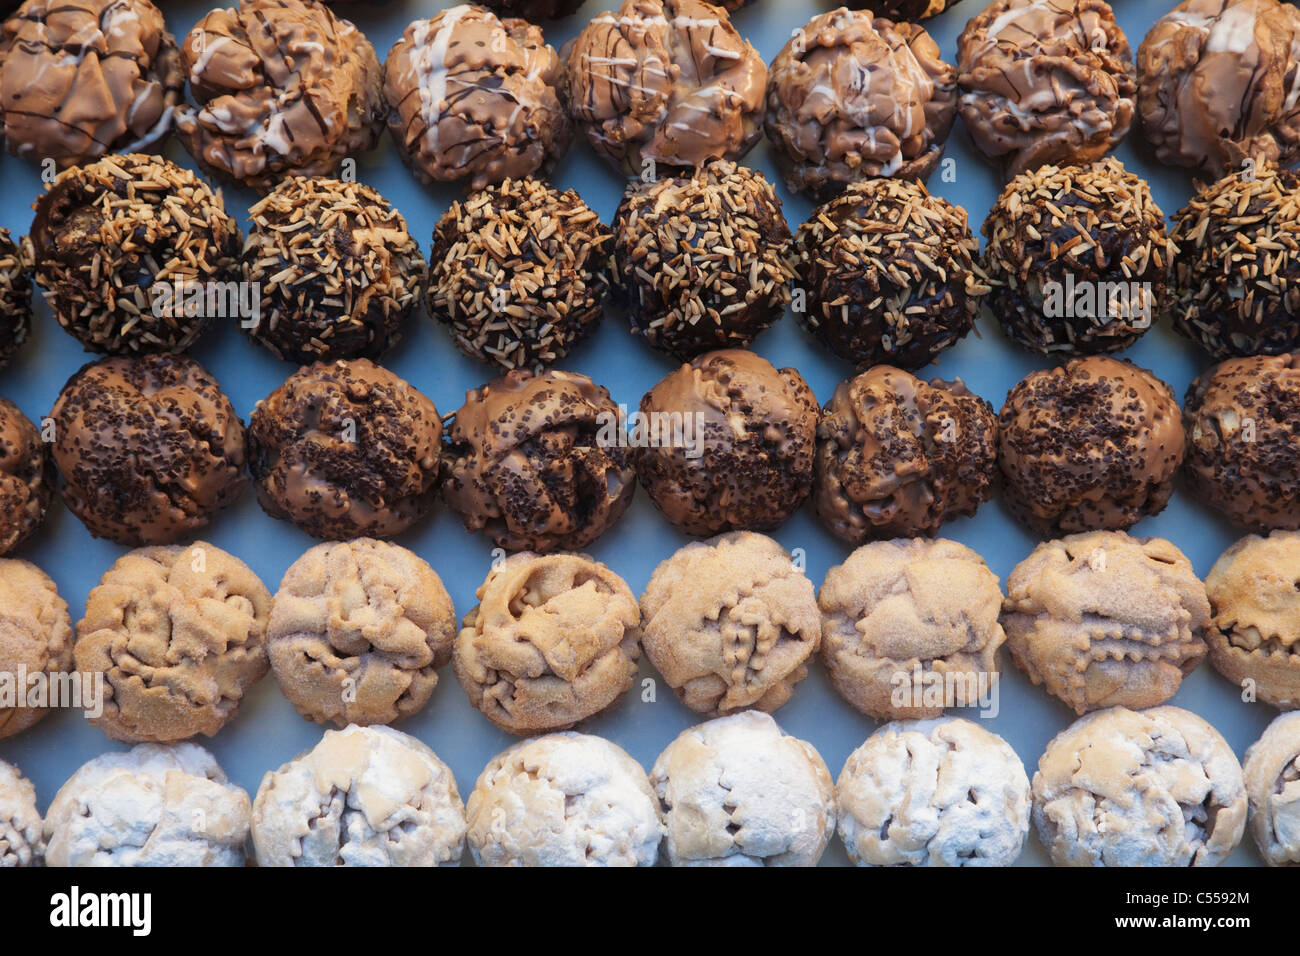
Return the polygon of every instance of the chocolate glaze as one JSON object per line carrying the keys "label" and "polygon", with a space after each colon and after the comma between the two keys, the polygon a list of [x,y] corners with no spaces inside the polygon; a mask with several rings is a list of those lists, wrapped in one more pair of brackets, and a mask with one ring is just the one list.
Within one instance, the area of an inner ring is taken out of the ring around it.
{"label": "chocolate glaze", "polygon": [[55,481],[55,468],[49,454],[49,447],[35,426],[15,404],[5,399],[0,399],[0,555],[8,554],[29,538],[42,524],[52,497]]}

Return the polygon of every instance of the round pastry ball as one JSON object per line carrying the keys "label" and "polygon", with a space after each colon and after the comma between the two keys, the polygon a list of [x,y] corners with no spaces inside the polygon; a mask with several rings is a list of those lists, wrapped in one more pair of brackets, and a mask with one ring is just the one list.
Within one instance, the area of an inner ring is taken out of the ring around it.
{"label": "round pastry ball", "polygon": [[16,735],[31,727],[48,714],[48,706],[28,706],[28,686],[17,683],[19,673],[44,676],[53,692],[54,679],[73,670],[73,631],[67,603],[59,596],[55,582],[35,565],[18,559],[0,558],[0,614],[4,622],[0,629],[0,674],[6,675],[16,695],[12,705],[0,706],[0,740]]}
{"label": "round pastry ball", "polygon": [[423,709],[439,681],[435,670],[449,662],[456,626],[455,608],[440,578],[425,561],[407,549],[368,537],[322,544],[311,548],[288,568],[271,603],[267,633],[267,653],[280,690],[303,717],[321,723],[372,725],[393,723]]}
{"label": "round pastry ball", "polygon": [[1300,532],[1275,531],[1266,537],[1249,535],[1236,542],[1217,559],[1204,583],[1213,612],[1213,627],[1207,633],[1210,660],[1216,670],[1240,689],[1251,688],[1255,698],[1286,711],[1300,707]]}
{"label": "round pastry ball", "polygon": [[105,358],[82,367],[65,385],[50,414],[54,429],[53,457],[63,480],[60,489],[63,501],[93,535],[122,544],[168,544],[191,537],[210,523],[217,513],[237,499],[247,485],[244,426],[225,395],[209,373],[191,358],[168,355],[148,355],[137,358]]}
{"label": "round pastry ball", "polygon": [[822,659],[839,694],[861,712],[880,720],[939,717],[946,707],[979,707],[987,698],[1000,675],[999,650],[1006,638],[999,620],[1003,597],[997,578],[978,554],[961,544],[950,540],[899,539],[865,544],[828,571],[817,600],[822,614]]}
{"label": "round pastry ball", "polygon": [[54,464],[49,454],[49,446],[35,426],[16,405],[6,399],[0,399],[0,555],[8,554],[27,541],[43,522],[51,500],[56,481]]}
{"label": "round pastry ball", "polygon": [[649,777],[663,811],[666,827],[663,851],[672,866],[760,867],[765,866],[816,866],[834,832],[836,817],[834,786],[826,764],[813,746],[785,733],[768,714],[749,710],[710,721],[683,731],[658,757]]}
{"label": "round pastry ball", "polygon": [[1015,176],[1005,187],[981,229],[988,241],[981,260],[991,289],[986,303],[1009,339],[1038,354],[1091,354],[1116,352],[1131,345],[1153,325],[1159,303],[1164,303],[1170,266],[1177,249],[1166,234],[1164,214],[1154,201],[1147,182],[1126,171],[1118,159],[1107,157],[1085,166],[1042,166]]}
{"label": "round pastry ball", "polygon": [[298,364],[365,357],[375,360],[400,340],[407,319],[422,297],[427,264],[403,217],[375,190],[355,182],[291,176],[249,209],[251,226],[242,253],[242,278],[260,291],[260,305],[255,323],[240,323],[250,336],[278,357]]}
{"label": "round pastry ball", "polygon": [[632,331],[654,347],[684,362],[714,348],[748,347],[759,334],[780,319],[791,300],[790,283],[794,276],[792,239],[779,196],[760,172],[719,160],[683,176],[630,186],[615,216],[612,264],[614,294],[626,311]]}
{"label": "round pastry ball", "polygon": [[249,420],[249,466],[262,508],[271,516],[289,520],[307,534],[328,541],[358,537],[390,538],[407,529],[431,509],[437,492],[442,428],[435,404],[400,377],[365,359],[313,364],[298,371],[254,408]]}
{"label": "round pastry ball", "polygon": [[43,821],[36,804],[36,792],[32,783],[21,774],[17,767],[0,760],[0,832],[4,835],[0,843],[0,869],[40,866],[44,863],[45,843],[43,835]]}
{"label": "round pastry ball", "polygon": [[1187,441],[1187,459],[1184,471],[1184,484],[1192,495],[1249,531],[1266,532],[1273,529],[1300,530],[1300,435],[1295,427],[1300,418],[1300,352],[1275,356],[1229,359],[1213,367],[1192,382],[1185,397],[1183,417]]}
{"label": "round pastry ball", "polygon": [[1001,162],[1008,178],[1045,164],[1082,165],[1102,157],[1126,136],[1133,119],[1137,89],[1136,72],[1128,40],[1117,24],[1111,6],[1102,0],[995,0],[969,22],[958,39],[959,112],[978,149]]}
{"label": "round pastry ball", "polygon": [[1172,297],[1169,308],[1175,330],[1198,343],[1215,359],[1282,353],[1300,347],[1300,241],[1300,175],[1266,162],[1258,164],[1251,179],[1234,173],[1197,193],[1174,217],[1170,235],[1178,248],[1171,277]]}
{"label": "round pastry ball", "polygon": [[183,546],[149,547],[127,552],[106,571],[88,597],[84,616],[77,624],[74,657],[77,672],[103,677],[103,714],[89,721],[118,741],[170,743],[202,734],[212,737],[234,717],[245,692],[264,676],[268,668],[266,634],[271,595],[258,577],[241,560],[204,541]]}
{"label": "round pastry ball", "polygon": [[572,125],[562,101],[563,64],[554,48],[545,43],[541,29],[521,19],[501,19],[482,7],[459,5],[411,23],[389,52],[385,65],[384,95],[389,108],[388,127],[399,153],[421,183],[466,181],[474,191],[492,184],[534,175],[548,176],[572,141]]}
{"label": "round pastry ball", "polygon": [[167,31],[161,11],[149,0],[28,0],[19,13],[5,21],[0,31],[0,116],[3,120],[3,137],[10,152],[38,163],[52,159],[61,168],[90,161],[108,153],[132,153],[147,150],[162,142],[171,130],[173,110],[182,102],[185,78],[176,39]]}
{"label": "round pastry ball", "polygon": [[777,541],[754,532],[733,532],[701,542],[691,542],[658,565],[641,599],[642,645],[648,659],[688,709],[715,717],[752,707],[771,713],[789,700],[796,684],[807,676],[809,660],[821,642],[821,618],[812,584]]}
{"label": "round pastry ball", "polygon": [[0,369],[4,368],[12,357],[26,341],[31,331],[33,319],[31,287],[31,264],[19,246],[12,240],[9,230],[0,228]]}
{"label": "round pastry ball", "polygon": [[990,404],[968,391],[962,381],[922,380],[891,366],[879,365],[840,383],[822,413],[818,429],[813,503],[825,527],[855,546],[873,539],[933,536],[945,521],[958,516],[970,516],[993,495],[996,473],[997,419]]}
{"label": "round pastry ball", "polygon": [[225,213],[222,198],[191,172],[159,157],[131,154],[109,156],[92,163],[64,170],[37,200],[29,240],[34,263],[34,276],[59,324],[89,351],[125,355],[155,352],[182,352],[194,343],[212,318],[229,319],[231,310],[227,291],[239,280],[238,260],[241,238],[236,221]]}
{"label": "round pastry ball", "polygon": [[937,166],[954,120],[957,93],[955,68],[941,59],[939,47],[925,29],[913,23],[891,21],[870,11],[842,8],[820,15],[796,31],[770,65],[765,128],[788,189],[825,201],[850,183],[880,176],[927,179]]}
{"label": "round pastry ball", "polygon": [[928,193],[923,185],[908,180],[879,178],[851,184],[841,196],[816,209],[797,233],[795,244],[801,299],[795,311],[802,325],[835,355],[860,367],[889,363],[912,372],[933,361],[939,353],[960,341],[973,327],[988,286],[977,262],[978,242],[971,233],[964,210]]}
{"label": "round pastry ball", "polygon": [[199,165],[210,174],[263,191],[285,175],[333,176],[345,158],[355,158],[375,147],[388,112],[383,97],[383,73],[372,45],[354,25],[314,0],[240,0],[238,6],[214,9],[196,23],[180,47],[194,105],[181,104],[174,115],[178,136]]}
{"label": "round pastry ball", "polygon": [[1186,446],[1172,389],[1149,372],[1126,361],[1099,356],[1071,360],[1065,367],[1032,372],[1010,390],[999,416],[999,461],[1007,506],[1018,519],[1043,537],[1083,531],[1128,529],[1143,517],[1161,512],[1169,501]]}
{"label": "round pastry ball", "polygon": [[1241,767],[1228,744],[1216,730],[1197,715],[1177,707],[1163,706],[1140,712],[1118,707],[1085,716],[1054,737],[1041,757],[1032,781],[1033,819],[1036,831],[1056,866],[1140,866],[1195,867],[1220,865],[1242,839],[1247,817],[1247,798]]}
{"label": "round pastry ball", "polygon": [[707,536],[734,530],[766,530],[778,527],[796,511],[811,490],[818,410],[815,394],[795,368],[777,369],[760,356],[745,350],[729,349],[703,354],[661,380],[641,399],[638,427],[646,431],[637,453],[637,475],[656,506],[672,524],[689,534]]}
{"label": "round pastry ball", "polygon": [[44,819],[47,864],[56,867],[243,867],[250,826],[251,805],[247,793],[229,781],[211,753],[198,745],[186,743],[170,746],[144,743],[128,751],[106,753],[85,763],[58,791]]}
{"label": "round pastry ball", "polygon": [[1094,532],[1041,543],[1009,575],[1002,621],[1012,659],[1033,681],[1080,713],[1108,707],[1148,708],[1164,703],[1178,691],[1182,680],[1198,666],[1206,653],[1206,637],[1213,629],[1207,592],[1184,553],[1162,538],[1134,538],[1122,532]]}
{"label": "round pastry ball", "polygon": [[657,800],[642,767],[618,746],[602,738],[567,731],[520,741],[492,759],[480,775],[467,802],[468,842],[476,866],[588,866],[654,866],[664,829]]}
{"label": "round pastry ball", "polygon": [[524,551],[495,564],[476,593],[479,603],[466,616],[455,641],[453,661],[455,674],[473,706],[504,731],[521,735],[566,729],[610,706],[631,687],[637,669],[639,612],[638,601],[625,582],[605,565],[580,554],[539,555]]}
{"label": "round pastry ball", "polygon": [[588,546],[620,519],[632,500],[637,481],[631,450],[618,440],[619,410],[605,389],[579,373],[548,370],[536,375],[519,369],[466,393],[466,402],[448,422],[442,495],[445,505],[460,516],[469,532],[484,531],[498,547],[513,551],[578,551]]}
{"label": "round pastry ball", "polygon": [[466,826],[464,808],[451,770],[427,745],[413,737],[384,726],[364,727],[352,725],[341,731],[328,730],[316,746],[264,776],[252,806],[251,832],[258,867],[393,866],[397,867],[458,866],[463,853]]}
{"label": "round pastry ball", "polygon": [[1022,850],[1030,824],[1030,784],[1021,760],[1004,739],[967,719],[900,721],[882,726],[849,756],[836,784],[840,835],[851,860],[858,866],[993,867],[1014,865]]}
{"label": "round pastry ball", "polygon": [[1300,787],[1296,768],[1300,765],[1300,712],[1278,716],[1247,751],[1242,765],[1249,806],[1249,826],[1260,855],[1269,866],[1295,866],[1300,863],[1300,835],[1294,823],[1300,811]]}
{"label": "round pastry ball", "polygon": [[597,15],[561,52],[566,61],[566,98],[571,117],[594,149],[623,173],[652,180],[674,168],[694,168],[714,159],[740,160],[760,138],[767,70],[762,56],[735,30],[726,9],[700,0],[627,0],[616,10]]}

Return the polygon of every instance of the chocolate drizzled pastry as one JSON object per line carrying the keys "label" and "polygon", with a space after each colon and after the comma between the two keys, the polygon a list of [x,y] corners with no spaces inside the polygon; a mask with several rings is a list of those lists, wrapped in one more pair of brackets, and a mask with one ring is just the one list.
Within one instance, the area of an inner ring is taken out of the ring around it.
{"label": "chocolate drizzled pastry", "polygon": [[560,97],[563,67],[555,49],[545,43],[541,29],[521,19],[501,19],[480,7],[459,5],[411,23],[386,59],[384,94],[389,107],[388,126],[400,155],[422,183],[466,180],[474,191],[507,179],[549,174],[572,141],[572,125]]}
{"label": "chocolate drizzled pastry", "polygon": [[434,229],[427,293],[429,313],[449,328],[459,349],[469,356],[506,369],[539,369],[565,356],[603,317],[603,302],[609,287],[607,250],[613,234],[573,190],[560,191],[538,179],[508,180],[453,204]]}
{"label": "chocolate drizzled pastry", "polygon": [[249,464],[261,506],[270,516],[289,520],[307,534],[326,540],[345,540],[363,536],[387,538],[401,533],[431,509],[437,490],[442,430],[441,420],[433,403],[406,381],[365,359],[314,364],[298,371],[254,408],[249,423]]}
{"label": "chocolate drizzled pastry", "polygon": [[1017,175],[1007,184],[982,227],[987,243],[982,261],[992,289],[987,302],[1009,339],[1036,353],[1096,354],[1114,352],[1132,345],[1153,323],[1158,303],[1164,304],[1170,263],[1177,249],[1167,236],[1163,212],[1155,203],[1146,182],[1126,171],[1118,159],[1108,157],[1086,166],[1044,166]]}
{"label": "chocolate drizzled pastry", "polygon": [[172,35],[165,28],[162,12],[149,0],[30,0],[0,28],[0,116],[9,152],[37,162],[52,159],[61,168],[112,153],[142,152],[161,142],[171,130],[173,109],[182,101],[184,81],[180,52]]}
{"label": "chocolate drizzled pastry", "polygon": [[959,381],[921,380],[897,368],[881,365],[840,383],[822,411],[817,437],[814,501],[819,516],[829,531],[856,546],[873,539],[908,538],[935,535],[944,522],[957,516],[970,516],[993,495],[996,475],[998,421],[991,406]]}
{"label": "chocolate drizzled pastry", "polygon": [[735,530],[769,530],[781,525],[795,512],[811,490],[818,409],[813,391],[794,368],[775,369],[766,359],[744,350],[732,349],[706,353],[665,377],[641,398],[640,409],[644,422],[682,422],[681,437],[657,431],[652,444],[638,448],[637,474],[657,508],[680,530],[702,537]]}
{"label": "chocolate drizzled pastry", "polygon": [[62,477],[61,493],[65,503],[94,536],[126,545],[167,544],[189,538],[209,523],[216,513],[236,500],[246,486],[244,426],[212,376],[196,362],[184,356],[150,355],[137,358],[107,358],[85,365],[67,381],[50,414],[56,431],[52,455]]}
{"label": "chocolate drizzled pastry", "polygon": [[246,328],[252,338],[280,357],[298,364],[358,357],[378,358],[401,338],[404,324],[422,294],[427,265],[402,216],[375,190],[360,184],[324,178],[294,177],[287,179],[248,210],[252,226],[243,249],[242,265],[243,279],[260,287],[260,312],[256,325]]}
{"label": "chocolate drizzled pastry", "polygon": [[1127,529],[1144,517],[1161,512],[1168,502],[1185,448],[1178,407],[1171,389],[1148,371],[1125,361],[1090,355],[1054,369],[1034,371],[1010,390],[1000,414],[999,463],[1005,482],[1005,500],[1013,515],[1045,538],[1076,532]]}
{"label": "chocolate drizzled pastry", "polygon": [[0,368],[4,367],[25,342],[30,333],[33,317],[30,273],[32,265],[6,229],[0,228]]}
{"label": "chocolate drizzled pastry", "polygon": [[990,290],[976,261],[979,245],[968,227],[966,211],[930,194],[922,184],[896,179],[873,179],[851,185],[842,195],[815,210],[795,236],[799,275],[807,297],[805,310],[796,312],[801,324],[836,355],[860,367],[888,363],[915,371],[963,338],[974,326],[982,298]]}
{"label": "chocolate drizzled pastry", "polygon": [[184,351],[194,342],[210,320],[206,294],[203,309],[187,308],[188,294],[211,283],[237,282],[240,233],[235,220],[226,214],[222,198],[191,172],[159,157],[132,154],[107,156],[91,164],[63,170],[37,201],[29,239],[36,280],[60,325],[89,350],[109,354]]}
{"label": "chocolate drizzled pastry", "polygon": [[746,346],[782,316],[791,299],[790,283],[794,276],[792,238],[774,188],[760,173],[719,159],[688,175],[630,187],[616,213],[612,265],[615,295],[626,308],[631,328],[651,345],[684,361],[712,349]]}
{"label": "chocolate drizzled pastry", "polygon": [[725,9],[700,0],[626,0],[618,10],[598,15],[560,54],[567,60],[567,102],[572,117],[594,149],[629,176],[657,175],[655,167],[695,167],[714,159],[741,159],[760,138],[767,70],[759,53],[737,33]]}
{"label": "chocolate drizzled pastry", "polygon": [[468,531],[485,531],[497,546],[513,551],[577,551],[590,544],[618,520],[631,502],[636,482],[632,453],[618,439],[619,411],[606,390],[580,374],[551,369],[535,375],[525,370],[516,370],[466,393],[466,402],[449,421],[445,456],[443,498],[447,506],[460,515]]}
{"label": "chocolate drizzled pastry", "polygon": [[353,157],[375,147],[387,112],[383,99],[383,75],[373,47],[355,26],[315,0],[240,0],[240,6],[213,10],[194,26],[182,45],[184,65],[197,106],[181,105],[176,111],[176,128],[188,151],[206,171],[258,189],[267,189],[284,175],[294,172],[312,176],[334,174],[344,157]]}
{"label": "chocolate drizzled pastry", "polygon": [[1173,264],[1171,313],[1174,329],[1202,345],[1214,358],[1283,353],[1300,346],[1300,176],[1262,160],[1251,178],[1232,173],[1195,195],[1187,206],[1175,213],[1170,235],[1179,248]]}
{"label": "chocolate drizzled pastry", "polygon": [[0,556],[12,552],[31,536],[43,522],[52,497],[55,481],[55,467],[49,455],[49,447],[35,426],[13,402],[0,398]]}

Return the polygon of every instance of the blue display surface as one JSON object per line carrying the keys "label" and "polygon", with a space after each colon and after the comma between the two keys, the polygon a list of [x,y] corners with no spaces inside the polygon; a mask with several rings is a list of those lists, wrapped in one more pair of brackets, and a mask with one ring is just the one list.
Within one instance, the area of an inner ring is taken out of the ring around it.
{"label": "blue display surface", "polygon": [[[234,781],[254,795],[263,775],[316,743],[324,729],[297,716],[269,674],[245,699],[235,719],[213,740],[204,741]],[[514,741],[471,707],[447,666],[427,708],[397,727],[424,740],[452,767],[464,798],[489,758]],[[74,711],[51,714],[32,730],[0,743],[0,757],[17,765],[36,785],[42,812],[60,786],[85,760],[118,746]],[[419,309],[402,342],[382,363],[428,395],[444,415],[459,407],[467,390],[494,376],[495,371],[460,354],[442,328]],[[638,684],[608,711],[578,729],[611,738],[648,768],[677,733],[699,721],[643,661]],[[76,621],[98,577],[127,549],[95,539],[56,501],[42,530],[17,556],[34,561],[54,578]],[[38,302],[34,336],[0,377],[0,392],[36,421],[47,415],[66,379],[91,357],[59,327],[43,302]],[[589,375],[629,409],[676,364],[630,335],[620,315],[612,309],[599,330],[559,365]],[[878,726],[838,698],[818,661],[776,718],[787,731],[814,744],[836,777],[847,756]],[[204,538],[243,559],[274,593],[286,568],[315,542],[289,524],[264,515],[251,490],[211,525]],[[492,542],[464,531],[459,519],[442,509],[397,540],[428,560],[444,581],[461,616],[470,609],[491,561]],[[1014,348],[986,316],[978,330],[919,374],[960,379],[999,408],[1008,390],[1029,371],[1057,364]],[[191,353],[215,375],[245,422],[255,403],[281,384],[295,368],[254,345],[232,324],[210,329]],[[1003,653],[1004,677],[997,716],[982,723],[1011,742],[1031,775],[1047,742],[1075,718],[1066,706],[1030,684]],[[671,528],[640,489],[627,515],[588,550],[622,575],[639,595],[657,564],[690,539]],[[422,188],[403,166],[386,132],[377,150],[358,158],[356,178],[376,188],[398,208],[427,255],[433,226],[460,190]],[[1205,664],[1185,681],[1172,703],[1196,712],[1220,730],[1240,759],[1277,712],[1265,704],[1243,703],[1237,690]],[[1179,490],[1164,513],[1141,522],[1131,533],[1168,538],[1186,553],[1201,577],[1240,533]],[[1037,542],[995,499],[973,518],[951,522],[940,532],[979,552],[1002,581]],[[778,366],[797,367],[823,404],[852,369],[815,345],[789,315],[757,340],[755,350]],[[944,154],[955,160],[955,181],[932,180],[931,190],[967,210],[976,233],[1000,189],[1000,172],[977,153],[959,119]],[[732,17],[739,30],[769,63],[795,29],[836,4],[759,0]],[[1180,400],[1192,378],[1210,364],[1203,354],[1162,324],[1122,354],[1170,384]],[[552,178],[562,188],[573,187],[608,223],[622,194],[624,180],[579,138]],[[851,549],[822,528],[808,504],[773,536],[805,556],[807,572],[815,586]],[[448,4],[407,1],[335,7],[368,35],[381,60],[409,22]],[[1116,153],[1128,168],[1149,180],[1156,200],[1168,217],[1188,200],[1194,187],[1189,173],[1159,165],[1145,149],[1137,126]],[[30,229],[32,203],[43,188],[38,168],[7,154],[0,161],[0,223],[18,237]],[[1174,0],[1111,0],[1134,52],[1154,20],[1174,5]],[[948,61],[955,61],[957,36],[983,0],[965,0],[926,23]],[[543,28],[557,48],[616,0],[591,0],[575,16]],[[171,32],[180,40],[210,4],[158,0]],[[812,204],[778,186],[792,230],[808,216]],[[245,228],[252,191],[225,189],[226,206]],[[776,167],[764,141],[743,161],[779,183]],[[1047,856],[1032,833],[1019,863],[1045,865]],[[1260,862],[1248,835],[1229,863],[1254,866]],[[198,168],[174,140],[166,154],[182,166]],[[848,862],[837,837],[823,863]],[[642,700],[649,679],[656,699]]]}

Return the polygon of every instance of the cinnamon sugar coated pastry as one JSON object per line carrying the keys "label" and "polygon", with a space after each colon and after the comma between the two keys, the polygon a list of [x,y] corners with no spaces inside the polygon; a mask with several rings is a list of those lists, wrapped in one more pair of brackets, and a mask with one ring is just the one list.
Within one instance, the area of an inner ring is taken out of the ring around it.
{"label": "cinnamon sugar coated pastry", "polygon": [[1002,618],[1012,659],[1030,679],[1080,713],[1108,707],[1148,708],[1164,703],[1177,692],[1183,678],[1197,667],[1207,652],[1206,639],[1214,630],[1206,590],[1183,552],[1162,538],[1134,538],[1122,532],[1094,532],[1042,543],[1010,573]]}
{"label": "cinnamon sugar coated pastry", "polygon": [[614,743],[598,737],[568,732],[522,740],[494,757],[482,771],[467,802],[468,844],[476,866],[654,866],[664,829],[656,797],[642,767]]}
{"label": "cinnamon sugar coated pastry", "polygon": [[1247,820],[1247,798],[1241,767],[1224,738],[1199,716],[1177,707],[1163,706],[1139,712],[1118,707],[1085,716],[1057,735],[1047,746],[1032,780],[1033,818],[1036,831],[1056,866],[1215,866],[1225,861],[1241,840]]}
{"label": "cinnamon sugar coated pastry", "polygon": [[1300,714],[1292,713],[1277,717],[1247,751],[1242,765],[1249,804],[1249,827],[1261,857],[1271,866],[1300,866]]}
{"label": "cinnamon sugar coated pastry", "polygon": [[523,734],[566,729],[613,704],[631,685],[636,673],[640,616],[637,600],[625,582],[605,565],[579,554],[538,555],[523,551],[495,565],[476,593],[479,603],[467,615],[455,640],[453,661],[455,674],[473,706],[504,731]]}
{"label": "cinnamon sugar coated pastry", "polygon": [[554,48],[545,43],[541,29],[522,19],[502,18],[482,7],[460,4],[411,23],[388,54],[385,64],[384,94],[389,108],[388,126],[400,155],[422,183],[465,181],[475,190],[509,179],[549,174],[572,140],[572,125],[562,101],[563,64]]}
{"label": "cinnamon sugar coated pastry", "polygon": [[42,524],[51,501],[56,479],[55,467],[49,453],[49,447],[36,427],[15,404],[6,399],[0,399],[0,555],[8,554],[26,542]]}
{"label": "cinnamon sugar coated pastry", "polygon": [[84,617],[76,624],[75,670],[90,675],[103,675],[103,715],[89,719],[115,741],[169,743],[202,734],[211,737],[234,717],[245,692],[264,676],[268,668],[266,632],[271,596],[257,576],[240,560],[204,541],[185,546],[149,547],[127,552],[108,569],[88,596]]}
{"label": "cinnamon sugar coated pastry", "polygon": [[331,176],[345,159],[366,152],[376,144],[387,112],[383,98],[383,74],[372,45],[350,21],[341,18],[316,0],[240,0],[238,6],[214,9],[195,24],[181,45],[183,64],[196,105],[182,104],[175,113],[177,135],[204,171],[264,191],[284,175]]}
{"label": "cinnamon sugar coated pastry", "polygon": [[665,174],[656,167],[695,167],[714,159],[740,160],[760,138],[767,70],[761,55],[737,32],[724,8],[699,0],[627,0],[616,10],[597,15],[560,53],[567,60],[566,95],[570,114],[595,150],[628,176]]}
{"label": "cinnamon sugar coated pastry", "polygon": [[870,540],[934,535],[945,521],[958,516],[970,516],[994,494],[998,421],[989,403],[969,392],[962,381],[921,380],[895,367],[879,365],[840,383],[823,409],[817,433],[814,505],[824,525],[840,538],[856,546]]}
{"label": "cinnamon sugar coated pastry", "polygon": [[852,182],[881,175],[926,180],[937,166],[954,119],[957,93],[955,68],[941,59],[939,47],[924,28],[913,23],[893,21],[870,11],[841,8],[818,16],[795,32],[773,61],[768,76],[765,128],[788,188],[824,201]]}
{"label": "cinnamon sugar coated pastry", "polygon": [[1014,865],[1021,852],[1030,826],[1030,785],[1022,762],[1006,741],[972,721],[956,719],[900,721],[882,726],[849,756],[836,784],[836,797],[839,808],[839,833],[851,860],[858,866],[993,867]]}
{"label": "cinnamon sugar coated pastry", "polygon": [[462,519],[468,531],[484,531],[498,547],[542,553],[559,550],[577,551],[592,543],[622,516],[632,499],[637,481],[631,451],[614,440],[619,411],[606,389],[577,373],[549,370],[536,375],[518,369],[466,393],[466,400],[448,424],[442,499]]}
{"label": "cinnamon sugar coated pastry", "polygon": [[[12,696],[0,709],[0,740],[19,734],[37,723],[50,712],[46,706],[28,706],[43,702],[29,697],[30,684],[19,682],[19,675],[25,672],[30,679],[39,676],[50,681],[73,670],[73,630],[67,604],[59,595],[55,582],[35,565],[18,559],[0,558],[0,674],[6,675]],[[0,826],[0,843],[5,832]]]}
{"label": "cinnamon sugar coated pastry", "polygon": [[752,710],[708,721],[682,732],[658,757],[649,777],[663,811],[666,827],[663,851],[672,866],[760,867],[765,866],[816,866],[836,828],[835,790],[826,764],[813,746],[785,733],[769,715]]}
{"label": "cinnamon sugar coated pastry", "polygon": [[1000,676],[999,650],[1007,638],[999,621],[1003,595],[997,578],[977,553],[952,540],[899,539],[865,544],[828,571],[817,598],[822,615],[822,657],[837,693],[860,711],[880,720],[938,717],[947,707],[974,707],[987,698]]}
{"label": "cinnamon sugar coated pastry", "polygon": [[789,700],[796,684],[808,675],[808,659],[817,651],[821,640],[821,620],[812,583],[777,541],[754,532],[732,532],[701,542],[691,542],[658,565],[641,599],[642,645],[648,659],[687,707],[699,713],[720,716],[751,707],[771,713]]}
{"label": "cinnamon sugar coated pastry", "polygon": [[43,820],[37,808],[35,788],[29,780],[22,776],[17,767],[0,760],[0,869],[18,867],[41,866],[44,861],[45,843],[43,833]]}
{"label": "cinnamon sugar coated pastry", "polygon": [[251,807],[247,793],[230,782],[210,752],[195,744],[164,745],[140,744],[128,751],[106,753],[85,763],[57,792],[44,820],[47,865],[54,867],[244,867],[244,847],[249,835]]}
{"label": "cinnamon sugar coated pastry", "polygon": [[264,776],[252,806],[252,838],[258,866],[291,867],[460,865],[466,828],[464,809],[452,772],[429,747],[417,739],[390,728],[349,726],[341,731],[326,731],[318,745]]}
{"label": "cinnamon sugar coated pastry", "polygon": [[449,662],[456,627],[455,608],[440,578],[425,561],[407,549],[368,537],[319,545],[310,549],[288,568],[271,603],[267,631],[267,652],[276,680],[285,696],[306,719],[338,726],[388,724],[417,712],[427,703],[439,680],[435,670]]}
{"label": "cinnamon sugar coated pastry", "polygon": [[32,265],[18,244],[12,238],[9,230],[0,228],[0,369],[4,368],[13,356],[27,340],[31,332],[33,320],[31,278]]}

